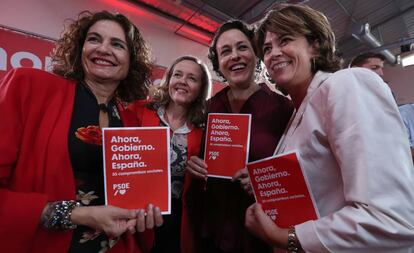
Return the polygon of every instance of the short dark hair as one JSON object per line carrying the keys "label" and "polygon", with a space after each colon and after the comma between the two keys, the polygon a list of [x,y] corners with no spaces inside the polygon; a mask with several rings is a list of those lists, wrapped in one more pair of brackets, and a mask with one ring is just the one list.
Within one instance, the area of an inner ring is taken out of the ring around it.
{"label": "short dark hair", "polygon": [[381,60],[381,61],[385,61],[385,56],[379,53],[369,52],[365,53],[360,54],[351,60],[350,64],[349,65],[350,67],[354,67],[361,66],[366,63],[369,58],[377,58]]}
{"label": "short dark hair", "polygon": [[212,64],[213,68],[213,69],[217,75],[225,79],[225,78],[222,74],[219,69],[219,65],[217,49],[216,46],[217,46],[217,42],[220,36],[225,32],[233,29],[241,31],[248,39],[254,51],[255,55],[257,54],[256,49],[254,46],[254,32],[252,28],[241,20],[229,20],[221,25],[216,32],[209,49],[208,57]]}
{"label": "short dark hair", "polygon": [[117,96],[122,100],[126,102],[130,102],[137,99],[144,99],[147,95],[147,86],[150,82],[151,68],[150,53],[147,45],[137,27],[127,18],[121,14],[113,14],[107,11],[102,11],[93,13],[88,11],[82,11],[79,15],[77,20],[72,20],[72,22],[57,42],[56,47],[52,54],[53,63],[52,68],[54,73],[64,77],[65,78],[80,83],[84,81],[84,72],[81,61],[82,49],[89,29],[97,22],[103,20],[109,20],[118,23],[124,30],[130,57],[130,63],[128,73],[125,79],[121,81],[116,91]]}

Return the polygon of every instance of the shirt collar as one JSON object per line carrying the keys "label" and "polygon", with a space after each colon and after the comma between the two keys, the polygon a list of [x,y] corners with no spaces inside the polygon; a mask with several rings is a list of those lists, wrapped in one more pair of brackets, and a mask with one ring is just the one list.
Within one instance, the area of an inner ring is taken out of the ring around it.
{"label": "shirt collar", "polygon": [[[165,108],[164,106],[160,106],[157,110],[157,114],[161,121],[161,122],[167,126],[169,126],[169,124],[165,118]],[[174,131],[174,133],[182,134],[186,134],[190,133],[192,129],[188,126],[187,122],[185,122],[184,125]]]}

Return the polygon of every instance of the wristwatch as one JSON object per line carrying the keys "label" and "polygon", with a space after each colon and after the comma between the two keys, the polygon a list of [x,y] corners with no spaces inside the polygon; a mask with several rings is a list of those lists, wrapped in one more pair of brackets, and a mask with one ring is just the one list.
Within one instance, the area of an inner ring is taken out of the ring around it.
{"label": "wristwatch", "polygon": [[296,232],[294,227],[290,227],[288,231],[288,241],[287,252],[290,253],[296,253],[300,252],[301,248],[301,246],[297,238]]}

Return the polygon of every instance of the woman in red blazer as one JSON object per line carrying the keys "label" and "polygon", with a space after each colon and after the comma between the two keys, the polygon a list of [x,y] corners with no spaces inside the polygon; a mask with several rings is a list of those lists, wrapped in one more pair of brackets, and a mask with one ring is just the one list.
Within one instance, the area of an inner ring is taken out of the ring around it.
{"label": "woman in red blazer", "polygon": [[191,156],[198,155],[200,149],[203,130],[202,130],[205,120],[205,102],[210,92],[211,83],[207,67],[197,58],[190,56],[184,56],[175,60],[166,72],[162,82],[156,91],[151,102],[143,101],[133,104],[129,107],[138,115],[141,126],[169,126],[171,130],[171,182],[172,214],[164,217],[164,225],[155,229],[155,245],[151,253],[185,253],[194,252],[194,245],[197,235],[192,232],[200,219],[197,215],[201,214],[199,204],[200,196],[203,192],[202,184],[199,180],[192,181],[185,171],[186,162]]}
{"label": "woman in red blazer", "polygon": [[162,223],[162,217],[158,208],[150,206],[145,210],[129,210],[104,205],[104,196],[102,160],[101,127],[133,126],[137,124],[136,116],[123,109],[125,103],[146,97],[146,85],[150,72],[148,52],[145,43],[138,30],[125,16],[104,11],[95,13],[85,12],[81,13],[59,40],[53,56],[53,74],[39,70],[23,68],[10,71],[0,83],[0,114],[2,118],[0,131],[0,252],[110,252],[120,253],[133,252],[148,252],[153,243],[151,233],[138,233]]}

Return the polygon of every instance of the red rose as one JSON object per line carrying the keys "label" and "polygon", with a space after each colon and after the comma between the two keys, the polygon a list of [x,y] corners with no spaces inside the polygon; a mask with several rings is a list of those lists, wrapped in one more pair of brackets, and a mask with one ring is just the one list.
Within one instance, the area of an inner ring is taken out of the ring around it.
{"label": "red rose", "polygon": [[99,126],[88,126],[85,128],[86,127],[82,127],[78,128],[75,134],[76,137],[86,143],[96,145],[102,145],[102,132]]}

